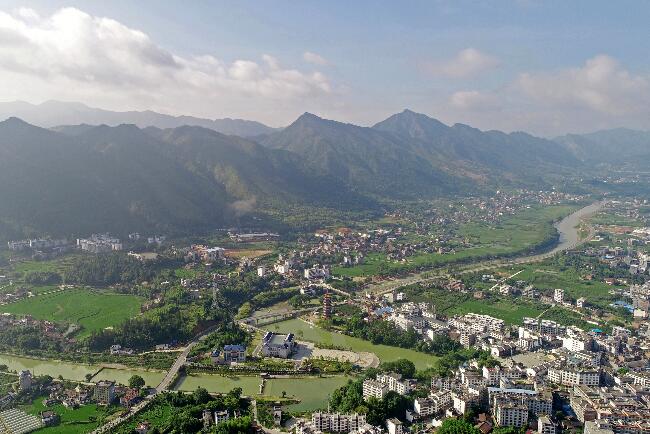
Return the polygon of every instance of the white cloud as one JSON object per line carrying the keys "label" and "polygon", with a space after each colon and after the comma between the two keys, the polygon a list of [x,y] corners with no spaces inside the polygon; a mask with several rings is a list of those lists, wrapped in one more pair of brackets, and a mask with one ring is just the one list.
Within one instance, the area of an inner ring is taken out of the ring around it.
{"label": "white cloud", "polygon": [[464,110],[475,110],[494,109],[498,104],[498,98],[491,93],[474,90],[469,90],[465,91],[459,91],[455,92],[450,96],[449,101],[450,104],[457,109]]}
{"label": "white cloud", "polygon": [[457,53],[453,58],[443,61],[430,63],[425,67],[429,72],[435,75],[453,78],[464,78],[471,77],[491,69],[499,65],[499,60],[495,57],[473,48],[466,48]]}
{"label": "white cloud", "polygon": [[550,71],[532,71],[520,74],[497,88],[462,90],[438,94],[430,101],[431,113],[449,123],[464,122],[484,129],[521,130],[550,137],[570,132],[585,132],[620,127],[624,127],[647,130],[650,117],[650,75],[632,72],[619,63],[616,59],[606,55],[598,55],[585,61],[582,65],[572,66]]}
{"label": "white cloud", "polygon": [[646,108],[650,100],[650,82],[648,77],[632,74],[621,67],[618,61],[606,55],[598,55],[586,61],[584,65],[580,67],[571,68],[549,73],[529,73],[521,74],[516,83],[517,88],[525,95],[540,103],[561,106],[572,105],[607,114],[618,115],[629,113],[634,113]]}
{"label": "white cloud", "polygon": [[122,108],[151,108],[179,113],[237,115],[248,116],[253,107],[270,114],[265,120],[272,122],[281,121],[273,117],[281,112],[278,106],[292,114],[303,111],[299,106],[308,101],[317,101],[332,92],[332,87],[327,77],[320,72],[307,72],[285,67],[275,58],[265,54],[261,60],[242,59],[226,62],[210,54],[195,56],[185,56],[171,52],[161,47],[145,33],[128,27],[112,19],[93,16],[75,8],[62,8],[46,18],[30,9],[21,9],[12,13],[0,12],[0,79],[3,83],[0,93],[0,100],[21,99],[41,100],[50,99],[77,100],[95,105],[111,106],[119,102]]}
{"label": "white cloud", "polygon": [[324,66],[329,64],[329,62],[323,57],[318,54],[308,51],[303,54],[303,58],[306,62],[317,65]]}

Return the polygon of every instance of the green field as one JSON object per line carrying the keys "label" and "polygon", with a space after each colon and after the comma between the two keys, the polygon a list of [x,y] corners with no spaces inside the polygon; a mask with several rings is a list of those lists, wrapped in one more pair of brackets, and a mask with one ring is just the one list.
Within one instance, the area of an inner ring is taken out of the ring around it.
{"label": "green field", "polygon": [[312,342],[316,344],[320,343],[328,345],[333,345],[359,352],[370,352],[376,354],[382,362],[389,361],[393,361],[402,358],[406,358],[410,360],[415,364],[417,369],[424,369],[432,365],[436,359],[435,356],[412,350],[382,345],[375,345],[368,341],[335,332],[331,332],[318,327],[313,326],[299,319],[293,319],[264,326],[271,331],[285,333],[294,333],[298,340],[303,340]]}
{"label": "green field", "polygon": [[[312,411],[326,406],[328,395],[348,381],[348,377],[341,376],[325,377],[274,378],[266,381],[264,396],[272,398],[282,397],[282,392],[286,392],[287,397],[298,399],[301,403],[289,405],[288,408],[297,411]],[[242,388],[243,395],[250,396],[255,396],[259,394],[259,387],[261,380],[258,376],[225,377],[220,375],[202,374],[196,374],[183,377],[173,389],[191,392],[202,386],[212,393],[226,393],[236,387]]]}
{"label": "green field", "polygon": [[143,299],[139,296],[115,294],[115,293],[79,288],[75,288],[51,294],[27,298],[12,304],[0,306],[0,312],[4,312],[19,315],[31,315],[37,319],[58,322],[74,323],[81,326],[80,336],[85,336],[94,331],[117,325],[128,319],[137,315]]}
{"label": "green field", "polygon": [[22,408],[25,412],[39,416],[40,412],[46,410],[52,410],[60,416],[60,424],[56,426],[43,428],[36,431],[36,433],[51,434],[77,434],[86,433],[91,431],[98,426],[103,418],[120,410],[118,407],[111,407],[107,409],[93,404],[81,406],[80,408],[72,410],[60,404],[49,407],[44,407],[43,402],[44,398],[38,398],[32,405]]}
{"label": "green field", "polygon": [[[524,271],[516,276],[513,280],[523,280],[540,289],[551,289],[560,288],[564,289],[567,297],[574,299],[585,297],[589,303],[605,307],[610,303],[618,298],[608,294],[612,287],[602,282],[584,280],[581,275],[573,269],[562,270],[551,265],[545,264],[532,264],[525,266],[520,266],[516,270],[524,269]],[[589,270],[585,270],[586,275]]]}
{"label": "green field", "polygon": [[470,223],[461,226],[458,230],[458,235],[469,240],[473,246],[461,250],[457,250],[455,254],[418,254],[408,258],[406,263],[393,262],[386,259],[386,255],[382,253],[372,253],[367,255],[365,263],[354,267],[332,267],[332,274],[351,277],[365,277],[406,268],[412,269],[420,266],[431,267],[444,265],[475,258],[479,258],[497,255],[507,255],[525,251],[544,241],[554,232],[551,223],[575,211],[578,206],[563,205],[545,207],[532,207],[523,211],[516,215],[507,217],[500,224]]}
{"label": "green field", "polygon": [[304,412],[325,409],[327,405],[328,398],[334,391],[348,382],[348,377],[342,376],[334,376],[330,377],[285,378],[272,379],[268,381],[265,390],[265,394],[274,397],[281,397],[283,391],[287,393],[287,398],[297,398],[301,403],[285,406],[291,411]]}
{"label": "green field", "polygon": [[443,312],[448,315],[462,315],[468,313],[474,313],[493,316],[501,319],[510,324],[521,325],[523,317],[536,317],[545,311],[543,306],[538,306],[528,303],[522,303],[521,300],[507,299],[505,298],[494,301],[487,302],[483,300],[477,300],[471,299],[457,305]]}

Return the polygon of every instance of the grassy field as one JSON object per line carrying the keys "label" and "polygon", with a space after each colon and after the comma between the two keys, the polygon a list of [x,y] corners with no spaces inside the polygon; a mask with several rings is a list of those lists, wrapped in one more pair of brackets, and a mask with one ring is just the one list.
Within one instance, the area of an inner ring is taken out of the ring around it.
{"label": "grassy field", "polygon": [[502,298],[495,301],[488,301],[471,299],[457,305],[445,311],[445,314],[452,315],[456,314],[460,315],[468,313],[474,313],[488,315],[504,320],[507,324],[521,324],[524,317],[536,317],[545,311],[543,306],[538,306],[528,303],[523,303],[519,300]]}
{"label": "grassy field", "polygon": [[560,288],[564,289],[567,297],[574,299],[585,297],[589,303],[601,306],[605,306],[617,299],[608,293],[613,288],[602,282],[585,280],[582,276],[572,269],[562,270],[547,264],[532,264],[525,266],[521,266],[516,269],[524,269],[524,271],[516,276],[513,280],[523,280],[540,289],[551,289]]}
{"label": "grassy field", "polygon": [[382,345],[375,345],[368,341],[334,332],[331,332],[318,327],[313,326],[299,319],[293,319],[264,326],[270,331],[286,333],[295,333],[298,340],[303,340],[312,342],[316,344],[320,343],[328,345],[334,345],[360,352],[370,352],[376,354],[382,362],[389,361],[393,361],[402,358],[406,358],[412,361],[418,369],[423,369],[432,366],[437,357],[412,350]]}
{"label": "grassy field", "polygon": [[333,267],[332,274],[351,277],[364,277],[376,275],[383,272],[389,272],[405,267],[414,268],[422,266],[433,267],[457,262],[469,259],[497,255],[505,255],[524,251],[544,241],[552,229],[551,223],[573,212],[578,206],[564,205],[537,207],[527,209],[514,216],[506,217],[500,224],[472,223],[466,224],[459,228],[458,234],[471,242],[474,246],[458,251],[454,254],[419,254],[408,258],[406,263],[389,261],[384,253],[372,253],[367,255],[365,263],[354,267]]}
{"label": "grassy field", "polygon": [[9,305],[0,306],[0,311],[20,315],[31,315],[36,319],[73,323],[81,326],[80,336],[85,336],[96,330],[117,325],[127,319],[137,315],[143,299],[137,296],[125,295],[79,288],[75,288],[56,293],[28,298]]}
{"label": "grassy field", "polygon": [[488,315],[502,319],[509,324],[521,324],[524,317],[538,317],[547,307],[543,305],[526,301],[520,298],[501,297],[491,293],[488,298],[481,300],[474,299],[470,294],[461,294],[437,288],[428,288],[423,290],[408,288],[407,293],[408,299],[417,302],[425,302],[433,304],[438,312],[447,315],[462,315],[468,313],[475,313]]}
{"label": "grassy field", "polygon": [[[326,406],[328,395],[348,381],[348,377],[341,376],[325,377],[278,378],[267,380],[264,392],[264,396],[277,398],[282,396],[282,392],[286,392],[288,398],[300,399],[300,403],[289,405],[288,408],[295,411],[312,411]],[[261,381],[258,376],[225,377],[217,375],[202,374],[197,374],[184,377],[174,389],[191,392],[202,386],[212,393],[225,393],[236,387],[242,388],[243,395],[254,396],[259,395],[259,385]]]}
{"label": "grassy field", "polygon": [[91,431],[98,426],[103,418],[120,410],[117,406],[107,409],[93,404],[81,406],[80,408],[72,410],[65,407],[61,404],[55,405],[51,407],[44,407],[43,402],[44,398],[38,398],[31,406],[23,407],[23,411],[39,416],[41,411],[48,410],[52,410],[60,416],[60,424],[53,427],[46,427],[35,431],[36,433],[51,434],[77,434],[86,433]]}

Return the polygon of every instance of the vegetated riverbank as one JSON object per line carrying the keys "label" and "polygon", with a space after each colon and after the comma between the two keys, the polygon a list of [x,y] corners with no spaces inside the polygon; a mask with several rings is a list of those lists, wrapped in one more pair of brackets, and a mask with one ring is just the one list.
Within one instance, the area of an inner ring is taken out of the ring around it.
{"label": "vegetated riverbank", "polygon": [[61,376],[65,379],[73,381],[87,381],[87,375],[91,375],[91,381],[107,380],[114,381],[121,384],[128,384],[129,378],[133,375],[139,375],[143,377],[148,386],[157,386],[164,376],[165,372],[147,369],[136,369],[132,368],[126,369],[106,368],[99,365],[95,365],[69,362],[51,359],[38,359],[20,356],[4,354],[0,354],[0,365],[5,365],[12,371],[30,370],[34,376],[48,375],[54,378]]}

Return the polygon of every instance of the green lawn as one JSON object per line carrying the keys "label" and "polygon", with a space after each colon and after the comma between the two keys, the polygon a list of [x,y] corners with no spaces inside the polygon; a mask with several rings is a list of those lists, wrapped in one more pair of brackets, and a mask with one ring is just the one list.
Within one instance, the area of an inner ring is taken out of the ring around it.
{"label": "green lawn", "polygon": [[93,331],[120,324],[125,320],[137,315],[143,299],[141,297],[80,288],[76,288],[56,293],[28,298],[9,305],[0,306],[0,311],[20,315],[30,315],[38,319],[79,324],[82,328],[79,336],[86,336]]}
{"label": "green lawn", "polygon": [[120,410],[118,407],[107,408],[99,407],[94,404],[81,406],[80,408],[72,410],[67,408],[60,404],[49,407],[44,407],[43,402],[44,398],[39,398],[30,406],[24,407],[23,410],[30,414],[39,415],[41,411],[48,410],[52,410],[60,416],[60,424],[53,427],[46,427],[35,431],[36,433],[51,434],[80,434],[89,432],[98,426],[103,418]]}
{"label": "green lawn", "polygon": [[328,331],[318,327],[313,326],[299,319],[293,319],[264,326],[265,328],[274,332],[289,333],[294,333],[298,340],[302,340],[329,345],[334,345],[360,352],[370,352],[376,354],[382,362],[389,361],[393,361],[402,358],[406,358],[410,360],[415,364],[417,369],[424,369],[432,365],[436,359],[435,356],[419,352],[412,350],[384,345],[375,345],[368,341],[335,332]]}

